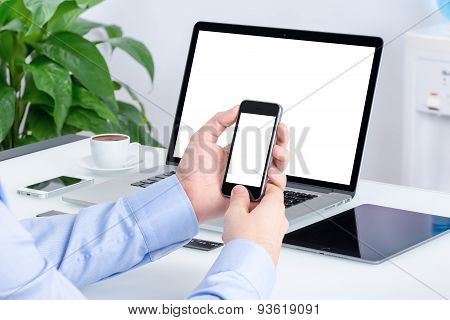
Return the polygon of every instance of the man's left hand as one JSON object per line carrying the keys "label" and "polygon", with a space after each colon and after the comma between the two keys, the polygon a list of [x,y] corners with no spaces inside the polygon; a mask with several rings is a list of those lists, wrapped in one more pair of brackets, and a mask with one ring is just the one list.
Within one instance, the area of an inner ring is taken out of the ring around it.
{"label": "man's left hand", "polygon": [[[228,208],[229,203],[229,199],[222,195],[221,190],[223,179],[228,157],[228,150],[218,145],[217,140],[224,130],[235,123],[239,110],[239,105],[227,111],[218,113],[211,119],[191,137],[189,144],[180,162],[176,173],[179,180],[190,200],[196,214],[199,223],[222,216]],[[282,172],[285,168],[289,158],[287,149],[288,133],[286,126],[284,124],[280,124],[277,129],[277,139],[276,144],[273,149],[273,159],[271,168],[269,170],[268,177],[272,184],[276,185],[283,189],[286,183],[286,177]]]}

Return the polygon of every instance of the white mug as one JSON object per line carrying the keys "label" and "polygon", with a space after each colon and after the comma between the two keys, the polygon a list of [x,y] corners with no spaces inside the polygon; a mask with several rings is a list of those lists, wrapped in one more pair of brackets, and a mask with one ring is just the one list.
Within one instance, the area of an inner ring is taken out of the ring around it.
{"label": "white mug", "polygon": [[130,138],[128,135],[111,133],[112,134],[101,134],[90,137],[91,155],[95,163],[99,168],[108,169],[115,169],[123,167],[127,162],[130,153],[130,149],[137,146],[139,149],[140,144],[135,142],[130,144]]}

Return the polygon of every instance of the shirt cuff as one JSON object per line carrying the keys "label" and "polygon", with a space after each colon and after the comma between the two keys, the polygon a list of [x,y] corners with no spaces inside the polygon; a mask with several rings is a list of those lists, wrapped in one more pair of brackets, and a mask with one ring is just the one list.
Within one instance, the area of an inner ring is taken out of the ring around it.
{"label": "shirt cuff", "polygon": [[254,241],[238,239],[230,242],[225,245],[216,261],[210,270],[208,275],[216,274],[221,272],[234,271],[247,280],[254,289],[256,294],[254,299],[268,299],[274,287],[276,276],[276,271],[273,261],[265,249]]}
{"label": "shirt cuff", "polygon": [[134,217],[142,233],[150,254],[161,249],[168,247],[175,244],[180,244],[189,240],[197,234],[198,230],[198,221],[193,208],[186,193],[175,174],[154,184],[130,196],[123,199],[125,203]]}

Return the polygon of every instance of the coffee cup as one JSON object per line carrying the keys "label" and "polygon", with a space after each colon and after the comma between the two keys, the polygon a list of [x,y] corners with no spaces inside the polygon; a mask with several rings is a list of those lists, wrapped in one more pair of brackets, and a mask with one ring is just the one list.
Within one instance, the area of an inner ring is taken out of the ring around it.
{"label": "coffee cup", "polygon": [[90,139],[91,155],[95,164],[100,168],[107,169],[115,169],[124,167],[126,164],[132,149],[136,147],[136,154],[139,149],[140,144],[135,142],[130,144],[130,136],[122,134],[109,133],[111,134],[99,134],[91,137]]}

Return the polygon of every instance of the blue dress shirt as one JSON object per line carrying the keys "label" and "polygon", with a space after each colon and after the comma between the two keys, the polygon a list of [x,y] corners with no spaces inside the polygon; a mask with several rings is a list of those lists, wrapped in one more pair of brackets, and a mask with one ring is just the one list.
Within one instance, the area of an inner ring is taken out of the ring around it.
{"label": "blue dress shirt", "polygon": [[[198,221],[189,200],[176,176],[172,176],[150,186],[130,196],[120,199],[116,203],[101,204],[83,209],[76,215],[63,215],[28,219],[18,222],[8,208],[7,202],[0,184],[0,299],[85,299],[78,288],[127,271],[160,258],[186,244],[198,231]],[[245,240],[234,240],[225,245],[216,261],[202,282],[187,298],[192,299],[268,299],[275,279],[275,268],[269,255],[262,247],[251,241]]]}

